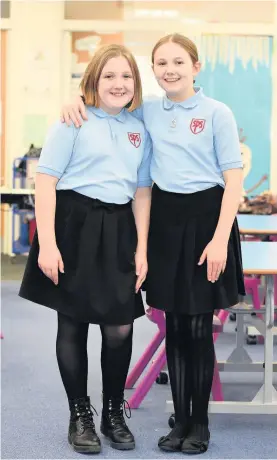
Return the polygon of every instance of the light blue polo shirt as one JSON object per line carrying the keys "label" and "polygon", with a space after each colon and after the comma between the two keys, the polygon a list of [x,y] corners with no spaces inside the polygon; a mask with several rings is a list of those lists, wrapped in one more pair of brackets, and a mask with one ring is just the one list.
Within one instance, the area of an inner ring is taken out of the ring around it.
{"label": "light blue polo shirt", "polygon": [[179,103],[174,103],[166,97],[145,101],[141,109],[136,110],[134,114],[144,121],[147,130],[152,138],[153,148],[153,157],[151,167],[151,176],[153,180],[162,190],[179,193],[192,193],[210,188],[217,185],[225,186],[223,175],[224,171],[243,167],[237,127],[234,117],[231,111],[225,104],[204,95],[202,88],[195,88],[196,92],[191,98]]}
{"label": "light blue polo shirt", "polygon": [[124,108],[117,116],[111,116],[99,108],[87,106],[88,121],[77,129],[72,123],[69,127],[60,121],[53,125],[48,134],[40,156],[37,172],[51,175],[58,178],[57,190],[72,190],[92,198],[96,198],[104,202],[120,204],[124,204],[134,198],[137,187],[145,187],[153,185],[150,175],[150,166],[152,154],[152,143],[143,123]]}

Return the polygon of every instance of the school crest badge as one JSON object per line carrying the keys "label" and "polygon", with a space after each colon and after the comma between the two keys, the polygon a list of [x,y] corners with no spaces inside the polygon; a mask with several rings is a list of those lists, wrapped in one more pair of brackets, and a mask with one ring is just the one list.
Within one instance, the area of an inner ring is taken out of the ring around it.
{"label": "school crest badge", "polygon": [[140,133],[128,133],[128,137],[130,142],[137,148],[140,146],[141,142],[141,138]]}
{"label": "school crest badge", "polygon": [[190,129],[193,134],[198,134],[204,130],[206,120],[202,119],[197,119],[193,118],[191,121],[190,125]]}

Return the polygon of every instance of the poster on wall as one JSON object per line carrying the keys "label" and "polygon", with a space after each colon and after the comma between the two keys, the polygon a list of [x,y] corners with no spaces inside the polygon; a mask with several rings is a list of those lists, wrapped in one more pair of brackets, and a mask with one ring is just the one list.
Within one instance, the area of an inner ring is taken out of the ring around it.
{"label": "poster on wall", "polygon": [[229,36],[204,36],[195,38],[199,51],[202,68],[201,72],[197,78],[196,84],[203,87],[205,94],[226,103],[232,110],[235,116],[239,130],[241,150],[244,166],[244,189],[247,196],[256,195],[270,188],[269,178],[270,172],[271,140],[272,84],[272,71],[271,67],[273,47],[272,38],[264,36]]}
{"label": "poster on wall", "polygon": [[111,33],[107,34],[99,33],[93,31],[91,32],[72,32],[72,54],[71,56],[72,60],[71,85],[71,95],[74,96],[79,94],[79,87],[81,80],[86,68],[92,57],[97,47],[106,44],[118,43],[121,44],[123,43],[123,33]]}
{"label": "poster on wall", "polygon": [[[154,78],[151,66],[150,53],[153,44],[147,40],[143,40],[134,34],[132,42],[130,39],[131,33],[125,34],[121,33],[111,34],[106,34],[94,32],[72,32],[72,61],[71,84],[71,92],[72,98],[79,93],[79,87],[82,76],[87,66],[97,47],[102,45],[115,43],[124,44],[132,51],[136,59],[140,72],[142,81],[143,93],[143,97],[159,96],[163,94],[163,92]],[[149,51],[149,55],[146,55],[145,51],[146,45],[148,45]]]}

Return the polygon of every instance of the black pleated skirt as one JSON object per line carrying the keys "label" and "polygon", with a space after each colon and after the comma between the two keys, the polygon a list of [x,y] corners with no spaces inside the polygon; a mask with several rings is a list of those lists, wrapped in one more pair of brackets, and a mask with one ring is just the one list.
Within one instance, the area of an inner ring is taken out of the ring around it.
{"label": "black pleated skirt", "polygon": [[141,293],[135,294],[136,277],[134,256],[137,242],[137,233],[131,203],[123,205],[104,203],[98,200],[90,198],[73,191],[57,191],[55,228],[57,245],[61,253],[64,264],[64,274],[59,273],[59,282],[57,286],[45,276],[38,266],[39,247],[37,234],[35,234],[29,255],[19,295],[24,298],[63,313],[81,322],[109,325],[120,325],[131,324],[135,318],[144,315],[144,309]]}
{"label": "black pleated skirt", "polygon": [[191,194],[182,194],[166,192],[159,189],[157,185],[153,186],[148,251],[148,275],[145,285],[147,305],[164,311],[191,315],[211,312],[217,309],[224,309],[234,305],[238,302],[238,295],[245,295],[239,230],[237,220],[234,221],[228,245],[227,265],[224,273],[219,276],[218,282],[212,283],[207,280],[207,262],[200,266],[198,264],[201,255],[206,246],[212,239],[218,222],[224,190],[219,186]]}

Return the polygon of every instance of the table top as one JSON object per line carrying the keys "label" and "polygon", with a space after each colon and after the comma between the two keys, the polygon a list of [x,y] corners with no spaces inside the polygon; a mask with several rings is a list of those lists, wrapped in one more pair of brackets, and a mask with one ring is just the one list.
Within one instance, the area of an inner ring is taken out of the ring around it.
{"label": "table top", "polygon": [[241,234],[262,235],[277,235],[277,214],[269,215],[262,215],[240,214],[237,216],[240,232]]}
{"label": "table top", "polygon": [[35,194],[35,189],[16,188],[0,187],[0,193],[3,194],[20,195],[26,195]]}
{"label": "table top", "polygon": [[244,274],[274,275],[277,274],[277,242],[241,242],[242,251],[243,267]]}

